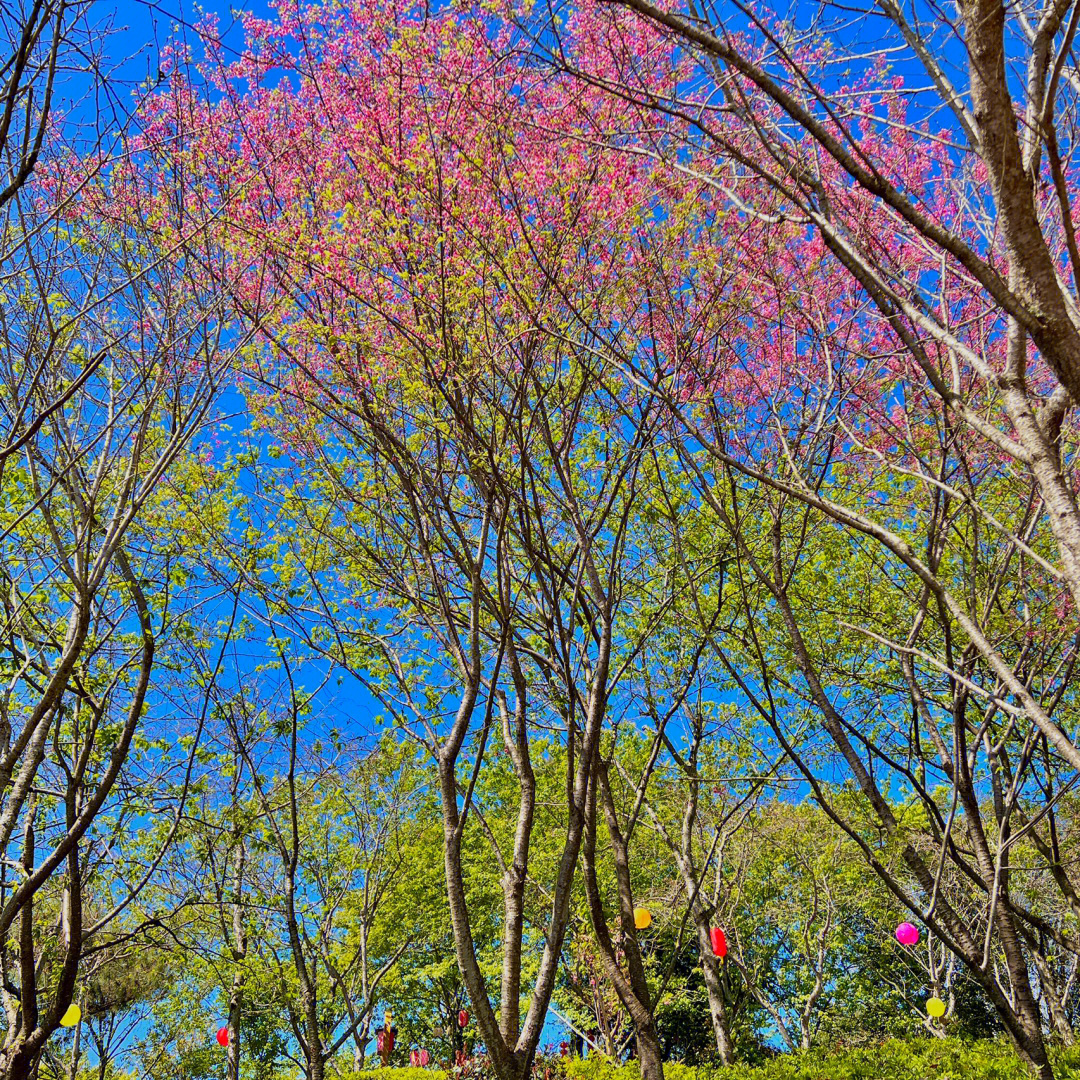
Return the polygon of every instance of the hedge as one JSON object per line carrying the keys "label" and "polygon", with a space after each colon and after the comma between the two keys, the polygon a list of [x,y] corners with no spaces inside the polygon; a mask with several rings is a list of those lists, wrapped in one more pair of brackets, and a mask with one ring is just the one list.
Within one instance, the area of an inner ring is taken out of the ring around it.
{"label": "hedge", "polygon": [[[665,1080],[1024,1080],[1031,1075],[1021,1064],[1012,1046],[1004,1041],[961,1042],[955,1039],[889,1040],[878,1046],[831,1052],[817,1050],[795,1055],[781,1055],[764,1064],[723,1067],[692,1067],[674,1061],[664,1064]],[[537,1071],[538,1080],[543,1079],[545,1065],[568,1080],[640,1080],[640,1070],[635,1062],[619,1066],[599,1056],[585,1059],[546,1059]],[[438,1069],[400,1068],[377,1069],[343,1074],[339,1080],[448,1080],[446,1072]],[[1080,1080],[1080,1047],[1053,1049],[1052,1054],[1057,1080]],[[483,1074],[494,1080],[494,1075],[483,1069]]]}
{"label": "hedge", "polygon": [[447,1074],[445,1070],[436,1068],[402,1067],[395,1067],[381,1068],[335,1073],[336,1080],[446,1080]]}
{"label": "hedge", "polygon": [[[755,1066],[737,1065],[727,1068],[695,1068],[677,1063],[665,1063],[665,1080],[1025,1080],[1031,1074],[1023,1067],[1011,1045],[1003,1041],[963,1042],[953,1039],[889,1040],[880,1045],[831,1053],[817,1050],[802,1054],[778,1056],[767,1063]],[[641,1080],[636,1063],[619,1066],[597,1059],[590,1063],[587,1059],[570,1062],[566,1070],[570,1080]],[[1080,1080],[1080,1048],[1057,1049],[1053,1055],[1057,1080]]]}

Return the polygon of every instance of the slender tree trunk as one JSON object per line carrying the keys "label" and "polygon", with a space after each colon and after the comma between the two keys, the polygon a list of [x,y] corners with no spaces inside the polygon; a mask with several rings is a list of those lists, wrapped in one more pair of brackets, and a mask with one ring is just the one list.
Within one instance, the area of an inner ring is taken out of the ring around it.
{"label": "slender tree trunk", "polygon": [[[20,937],[20,975],[19,1024],[8,1033],[5,1042],[2,1072],[3,1080],[25,1080],[30,1076],[44,1041],[41,1030],[38,1026],[37,969],[34,945],[34,895],[26,900],[19,915]],[[24,876],[29,877],[34,868],[36,799],[31,797],[24,832],[23,866]]]}
{"label": "slender tree trunk", "polygon": [[361,1025],[354,1038],[354,1071],[364,1070],[366,1058],[366,1046],[370,1034],[371,1012],[368,1017]]}
{"label": "slender tree trunk", "polygon": [[[653,1015],[653,1009],[636,936],[627,847],[619,824],[607,780],[606,763],[598,761],[595,766],[587,807],[583,853],[585,886],[590,914],[602,966],[630,1017],[635,1033],[637,1053],[643,1080],[663,1080],[662,1053]],[[621,940],[627,967],[625,976],[620,966],[608,928],[596,871],[596,803],[599,790],[603,797],[607,827],[612,846],[618,886],[620,919],[622,926]]]}
{"label": "slender tree trunk", "polygon": [[[371,989],[369,983],[368,958],[368,938],[369,928],[367,920],[369,878],[365,874],[364,891],[364,901],[365,915],[360,924],[361,980],[361,991],[366,1015],[354,1035],[354,1068],[357,1072],[363,1069],[366,1055],[366,1047],[375,1014],[375,1009],[371,1002]],[[350,1019],[352,1016],[352,1008],[350,1004]]]}
{"label": "slender tree trunk", "polygon": [[589,771],[598,751],[599,734],[606,706],[605,689],[611,650],[611,626],[606,624],[590,691],[585,727],[580,740],[580,756],[568,795],[569,822],[560,860],[546,942],[530,1007],[515,1044],[507,1044],[489,1001],[472,936],[461,856],[463,820],[458,807],[457,757],[478,697],[479,679],[468,679],[458,713],[453,740],[448,740],[438,758],[444,833],[444,863],[456,955],[463,981],[472,1004],[476,1023],[499,1080],[522,1080],[529,1076],[550,999],[567,926],[574,873],[584,830]]}
{"label": "slender tree trunk", "polygon": [[508,1046],[516,1045],[520,1032],[521,951],[524,926],[524,897],[535,803],[535,779],[530,757],[527,724],[527,685],[511,642],[508,646],[508,656],[515,686],[516,699],[512,717],[505,696],[501,694],[499,702],[504,745],[512,761],[519,786],[519,809],[515,829],[512,859],[503,877],[505,928],[503,947],[504,951],[500,1003],[500,1019],[503,1036]]}
{"label": "slender tree trunk", "polygon": [[230,996],[227,1026],[228,1034],[227,1059],[227,1080],[239,1080],[240,1058],[241,1019],[244,995],[244,982],[242,973],[238,971],[233,976]]}
{"label": "slender tree trunk", "polygon": [[680,838],[677,843],[648,799],[642,800],[646,810],[674,857],[689,899],[690,913],[698,936],[700,964],[706,989],[714,1038],[721,1063],[726,1066],[734,1064],[735,1054],[721,976],[721,962],[712,951],[711,926],[712,909],[702,902],[694,858],[694,839],[698,818],[698,800],[700,781],[697,771],[697,749],[701,742],[703,731],[695,727],[693,745],[688,755],[677,759],[689,779],[687,803],[683,815]]}
{"label": "slender tree trunk", "polygon": [[[244,1000],[245,973],[243,967],[238,965],[233,972],[228,1015],[227,1080],[240,1080],[241,1023]],[[237,844],[234,857],[233,932],[234,937],[232,951],[234,964],[241,965],[246,957],[247,943],[242,907],[242,896],[245,862],[245,840],[234,835]]]}
{"label": "slender tree trunk", "polygon": [[1064,1045],[1071,1046],[1075,1041],[1075,1035],[1064,1006],[1068,996],[1067,990],[1063,990],[1060,978],[1048,959],[1039,953],[1037,949],[1032,949],[1031,953],[1039,973],[1039,980],[1047,1006],[1051,1027],[1055,1035]]}
{"label": "slender tree trunk", "polygon": [[295,909],[295,887],[296,857],[295,848],[286,867],[285,884],[286,916],[289,937],[294,964],[298,979],[301,1002],[303,1009],[306,1071],[307,1080],[324,1080],[325,1066],[325,1052],[319,1024],[318,995],[314,976],[306,960]]}
{"label": "slender tree trunk", "polygon": [[[939,895],[934,917],[939,926],[933,927],[967,966],[974,978],[981,984],[1024,1057],[1043,1080],[1051,1080],[1053,1072],[1046,1055],[1039,1012],[1031,990],[1026,959],[1021,949],[1012,916],[1008,908],[1008,885],[1006,873],[993,919],[1005,956],[1014,995],[1012,1002],[997,985],[994,977],[981,963],[982,947],[958,913]],[[890,806],[849,741],[839,714],[825,692],[793,612],[784,583],[781,560],[781,526],[778,518],[772,527],[773,571],[771,578],[742,543],[742,548],[759,578],[776,599],[792,645],[796,662],[805,677],[812,696],[822,713],[823,725],[845,758],[857,782],[887,832],[895,836],[898,824]],[[981,811],[967,770],[966,717],[955,716],[953,727],[961,773],[952,778],[971,824],[967,833],[974,844],[979,872],[989,891],[996,878],[993,858],[981,829]],[[920,853],[908,842],[900,854],[926,894],[934,893],[934,878]],[[887,886],[895,888],[895,879],[879,861],[871,860],[872,867]],[[843,827],[822,794],[815,792],[824,810]],[[796,754],[792,756],[809,780],[812,775]],[[958,710],[962,696],[956,689]]]}
{"label": "slender tree trunk", "polygon": [[694,920],[698,935],[700,963],[706,988],[714,1037],[721,1063],[726,1066],[734,1063],[735,1057],[734,1045],[732,1041],[721,979],[721,961],[712,953],[711,930],[710,922],[706,913],[698,907],[694,914]]}

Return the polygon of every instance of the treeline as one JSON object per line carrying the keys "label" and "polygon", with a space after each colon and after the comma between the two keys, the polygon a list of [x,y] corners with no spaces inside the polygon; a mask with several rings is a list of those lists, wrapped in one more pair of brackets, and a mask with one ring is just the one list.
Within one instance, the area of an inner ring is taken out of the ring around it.
{"label": "treeline", "polygon": [[[0,91],[0,547],[0,993],[5,1019],[0,1079],[293,1073],[314,1080],[362,1063],[387,1008],[406,1052],[482,1058],[498,1080],[530,1078],[554,1009],[606,1054],[634,1054],[644,1080],[660,1080],[669,1060],[733,1062],[824,1043],[1003,1032],[1041,1080],[1055,1076],[1050,1046],[1074,1039],[1080,962],[1076,704],[1080,539],[1075,462],[1080,345],[1073,138],[1080,89],[1070,59],[1080,8],[962,4],[962,26],[877,3],[875,49],[853,45],[843,5],[778,22],[736,4],[679,13],[634,0],[555,11],[522,5],[437,8],[342,0],[178,35],[123,113],[87,5],[44,1],[1,15],[13,56]],[[115,111],[50,110],[61,87],[89,87]],[[893,933],[902,921],[922,936],[904,946]]]}

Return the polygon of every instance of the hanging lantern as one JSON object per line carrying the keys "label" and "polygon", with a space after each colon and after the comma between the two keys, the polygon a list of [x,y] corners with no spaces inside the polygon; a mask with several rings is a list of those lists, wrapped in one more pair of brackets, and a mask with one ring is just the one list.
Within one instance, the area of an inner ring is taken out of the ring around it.
{"label": "hanging lantern", "polygon": [[900,944],[907,946],[914,946],[919,940],[919,932],[917,928],[909,922],[902,922],[896,929],[895,934],[896,938]]}
{"label": "hanging lantern", "polygon": [[469,1012],[463,1009],[459,1011],[458,1018],[458,1023],[460,1028],[464,1028],[467,1026],[469,1019]]}
{"label": "hanging lantern", "polygon": [[430,1059],[429,1052],[425,1049],[421,1049],[418,1055],[418,1059],[420,1067],[426,1067],[429,1063]]}
{"label": "hanging lantern", "polygon": [[223,1026],[217,1031],[216,1038],[217,1042],[223,1047],[227,1047],[229,1043],[229,1032],[227,1026]]}
{"label": "hanging lantern", "polygon": [[946,1009],[945,1003],[937,997],[932,997],[926,1001],[926,1011],[931,1018],[939,1019],[945,1015]]}
{"label": "hanging lantern", "polygon": [[650,910],[644,907],[636,907],[634,910],[634,922],[637,929],[642,930],[648,928],[652,921],[652,916]]}
{"label": "hanging lantern", "polygon": [[411,1067],[415,1068],[419,1067],[419,1054],[415,1049],[410,1052],[410,1063]]}
{"label": "hanging lantern", "polygon": [[61,1027],[73,1027],[78,1024],[81,1018],[81,1010],[78,1005],[73,1003],[66,1010],[60,1020]]}
{"label": "hanging lantern", "polygon": [[718,927],[713,927],[710,932],[710,938],[712,950],[715,956],[722,959],[726,956],[728,949],[726,938],[723,930]]}

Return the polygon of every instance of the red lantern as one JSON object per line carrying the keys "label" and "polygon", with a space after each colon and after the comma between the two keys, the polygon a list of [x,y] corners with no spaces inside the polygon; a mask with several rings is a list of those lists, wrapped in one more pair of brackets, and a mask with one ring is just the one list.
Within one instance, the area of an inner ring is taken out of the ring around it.
{"label": "red lantern", "polygon": [[469,1013],[463,1009],[459,1011],[458,1018],[459,1027],[464,1028],[467,1026],[469,1019]]}
{"label": "red lantern", "polygon": [[721,959],[725,957],[728,950],[726,938],[723,930],[718,927],[713,927],[710,932],[710,937],[712,949],[715,956]]}
{"label": "red lantern", "polygon": [[415,1068],[419,1066],[419,1053],[415,1050],[410,1051],[410,1065]]}
{"label": "red lantern", "polygon": [[216,1038],[217,1042],[223,1047],[227,1047],[229,1043],[229,1036],[228,1027],[224,1026],[217,1031]]}

